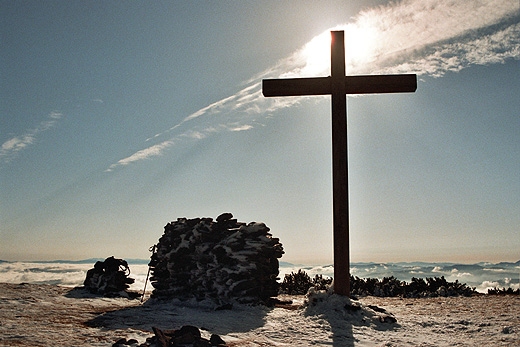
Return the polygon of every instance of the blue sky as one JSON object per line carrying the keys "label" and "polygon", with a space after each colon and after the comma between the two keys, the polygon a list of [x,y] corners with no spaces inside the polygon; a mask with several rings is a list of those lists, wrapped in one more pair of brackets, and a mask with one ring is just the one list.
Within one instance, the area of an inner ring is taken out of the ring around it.
{"label": "blue sky", "polygon": [[352,261],[515,261],[520,259],[520,97],[520,8],[517,0],[466,2],[409,0],[398,2],[376,1],[160,1],[154,2],[0,1],[1,32],[0,69],[0,260],[23,260],[103,257],[148,258],[148,248],[159,240],[165,224],[179,217],[214,217],[229,211],[242,222],[259,221],[266,223],[287,251],[282,260],[309,264],[332,263],[332,242],[330,98],[326,97],[286,98],[262,98],[260,87],[261,78],[329,75],[330,30],[345,30],[347,74],[418,73],[417,93],[348,97],[349,176]]}

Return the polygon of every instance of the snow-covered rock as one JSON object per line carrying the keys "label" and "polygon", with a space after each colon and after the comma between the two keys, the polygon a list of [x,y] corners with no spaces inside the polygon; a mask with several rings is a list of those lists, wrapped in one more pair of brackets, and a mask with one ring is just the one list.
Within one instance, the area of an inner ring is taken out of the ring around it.
{"label": "snow-covered rock", "polygon": [[127,291],[132,283],[134,283],[134,279],[129,277],[130,271],[128,264],[125,260],[115,258],[112,256],[105,259],[105,261],[97,261],[92,269],[88,270],[84,283],[85,288],[92,293],[113,296],[130,297]]}

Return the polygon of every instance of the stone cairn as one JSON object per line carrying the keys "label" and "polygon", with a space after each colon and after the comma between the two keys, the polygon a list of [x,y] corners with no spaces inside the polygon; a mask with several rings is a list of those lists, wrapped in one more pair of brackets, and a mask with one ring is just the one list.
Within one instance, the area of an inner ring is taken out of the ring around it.
{"label": "stone cairn", "polygon": [[130,270],[128,264],[125,260],[115,258],[112,256],[102,261],[97,261],[92,269],[88,270],[84,283],[85,288],[89,290],[91,293],[100,294],[107,296],[120,296],[129,297],[128,293],[129,285],[135,282],[134,278],[129,278]]}
{"label": "stone cairn", "polygon": [[152,273],[150,281],[154,288],[152,298],[178,298],[182,300],[194,298],[198,300],[210,299],[220,305],[228,305],[235,301],[241,303],[265,303],[272,297],[278,295],[279,283],[277,282],[279,271],[279,260],[284,252],[278,238],[273,238],[265,224],[253,222],[248,224],[237,222],[231,213],[223,213],[215,221],[211,218],[179,218],[165,226],[164,233],[156,246],[149,265]]}

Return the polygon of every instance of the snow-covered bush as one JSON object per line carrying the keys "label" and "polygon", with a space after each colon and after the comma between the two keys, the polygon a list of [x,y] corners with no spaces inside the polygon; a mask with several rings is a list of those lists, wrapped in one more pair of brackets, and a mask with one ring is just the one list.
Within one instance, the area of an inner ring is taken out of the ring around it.
{"label": "snow-covered bush", "polygon": [[376,278],[368,278],[364,279],[351,276],[351,291],[352,295],[370,295],[384,297],[406,297],[410,298],[447,296],[470,296],[475,292],[475,288],[471,288],[457,281],[453,282],[449,282],[443,277],[425,278],[427,279],[417,278],[412,278],[410,282],[401,281],[394,277],[385,277],[380,280]]}
{"label": "snow-covered bush", "polygon": [[294,295],[301,295],[306,294],[310,288],[314,288],[316,290],[326,290],[330,286],[332,282],[332,278],[325,278],[321,275],[316,275],[313,279],[304,271],[300,269],[297,273],[291,272],[291,274],[286,274],[282,283],[280,286],[280,293]]}

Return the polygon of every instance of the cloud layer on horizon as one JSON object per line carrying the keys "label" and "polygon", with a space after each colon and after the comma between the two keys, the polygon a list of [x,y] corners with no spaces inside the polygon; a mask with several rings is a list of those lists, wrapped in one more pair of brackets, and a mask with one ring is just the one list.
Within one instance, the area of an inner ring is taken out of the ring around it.
{"label": "cloud layer on horizon", "polygon": [[[302,102],[302,97],[282,98],[264,98],[261,91],[261,79],[309,76],[324,76],[329,75],[330,47],[324,37],[330,35],[329,30],[344,30],[346,41],[346,65],[348,74],[387,74],[410,73],[439,77],[450,71],[456,72],[472,65],[480,65],[504,63],[507,59],[520,59],[520,6],[516,0],[498,0],[483,2],[457,2],[445,0],[407,0],[362,11],[349,23],[332,28],[315,37],[300,49],[271,68],[262,72],[246,82],[246,86],[234,94],[211,104],[187,116],[179,123],[167,130],[150,137],[147,141],[159,141],[111,165],[106,171],[112,171],[118,167],[159,156],[183,139],[202,139],[214,133],[225,131],[245,131],[264,124],[274,111]],[[355,54],[361,50],[365,51],[363,58]],[[323,96],[312,100],[323,100]],[[195,119],[203,120],[194,124]],[[367,47],[367,37],[371,43]],[[191,122],[191,128],[185,125]],[[167,140],[158,140],[166,136]]]}
{"label": "cloud layer on horizon", "polygon": [[[456,280],[462,283],[466,283],[471,286],[476,286],[479,292],[486,293],[488,288],[511,288],[515,290],[520,289],[520,284],[517,280],[518,266],[512,263],[488,264],[412,263],[352,263],[351,274],[363,278],[380,278],[393,276],[401,280],[410,281],[412,277],[420,278],[445,276],[446,280],[452,282]],[[76,264],[64,262],[56,262],[50,263],[17,261],[13,262],[0,262],[0,282],[9,283],[20,283],[25,282],[43,284],[53,284],[72,287],[81,285],[86,277],[86,272],[95,264]],[[334,270],[333,265],[298,265],[281,262],[279,278],[302,269],[310,276],[313,277],[318,274],[325,276],[333,277]],[[130,262],[131,276],[136,281],[131,286],[132,290],[143,290],[147,275],[148,268],[147,264],[135,264]]]}

